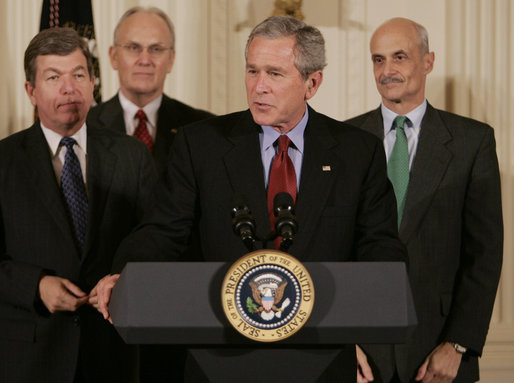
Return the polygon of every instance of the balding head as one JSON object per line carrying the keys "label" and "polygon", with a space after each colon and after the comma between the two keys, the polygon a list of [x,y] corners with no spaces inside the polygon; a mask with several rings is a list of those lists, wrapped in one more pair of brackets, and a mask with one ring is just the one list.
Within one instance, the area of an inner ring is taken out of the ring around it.
{"label": "balding head", "polygon": [[377,88],[382,97],[383,104],[393,111],[399,114],[405,114],[411,111],[423,103],[425,96],[425,88],[426,76],[433,70],[434,54],[428,51],[428,36],[425,28],[411,20],[400,18],[394,18],[379,26],[372,36],[370,43],[370,49]]}
{"label": "balding head", "polygon": [[391,33],[391,31],[402,31],[411,37],[413,41],[417,41],[420,52],[422,56],[429,52],[429,44],[428,33],[426,29],[421,25],[409,19],[403,18],[397,17],[399,18],[393,18],[385,22],[380,26],[376,30],[371,39],[371,43],[377,34],[379,35]]}

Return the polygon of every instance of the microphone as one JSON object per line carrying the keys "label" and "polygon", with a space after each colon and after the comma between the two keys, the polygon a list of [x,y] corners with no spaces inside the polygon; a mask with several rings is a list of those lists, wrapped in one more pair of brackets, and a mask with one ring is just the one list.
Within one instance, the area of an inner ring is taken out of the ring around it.
{"label": "microphone", "polygon": [[282,240],[280,246],[280,250],[286,251],[292,244],[293,238],[298,230],[298,224],[295,217],[294,210],[294,202],[292,196],[286,192],[279,192],[274,199],[274,214],[276,218],[275,223],[275,229],[277,236],[281,236]]}
{"label": "microphone", "polygon": [[253,245],[255,241],[255,228],[256,226],[254,218],[252,216],[248,206],[241,204],[237,204],[232,210],[232,225],[234,233],[241,238],[247,248],[250,252],[254,250]]}

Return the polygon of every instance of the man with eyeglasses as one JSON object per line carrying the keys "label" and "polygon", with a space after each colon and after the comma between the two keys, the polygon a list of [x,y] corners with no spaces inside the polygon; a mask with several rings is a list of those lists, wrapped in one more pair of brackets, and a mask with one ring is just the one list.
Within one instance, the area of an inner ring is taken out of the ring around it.
{"label": "man with eyeglasses", "polygon": [[[119,92],[111,99],[91,109],[88,116],[88,125],[110,128],[134,136],[144,142],[152,153],[160,176],[165,172],[168,154],[179,127],[212,116],[209,112],[193,108],[167,96],[163,92],[164,84],[167,74],[171,72],[175,56],[175,36],[173,24],[167,14],[158,8],[152,7],[147,8],[136,6],[126,11],[120,19],[114,31],[114,42],[109,51],[112,67],[118,71],[120,86]],[[141,346],[140,358],[141,382],[163,382],[180,381],[182,377],[182,367],[186,352],[176,347],[161,345]]]}
{"label": "man with eyeglasses", "polygon": [[166,13],[156,7],[133,7],[126,11],[116,26],[114,33],[114,42],[109,51],[112,67],[119,72],[120,91],[111,99],[91,109],[88,118],[88,124],[102,127],[106,127],[132,135],[144,142],[152,153],[160,175],[164,172],[169,151],[178,128],[189,123],[213,116],[210,113],[190,107],[163,94],[164,84],[167,74],[171,72],[175,56],[175,37],[173,25]]}

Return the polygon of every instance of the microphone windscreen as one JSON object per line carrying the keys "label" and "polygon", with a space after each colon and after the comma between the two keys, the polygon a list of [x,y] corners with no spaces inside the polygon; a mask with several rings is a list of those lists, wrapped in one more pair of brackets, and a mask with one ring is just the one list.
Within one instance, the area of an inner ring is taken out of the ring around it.
{"label": "microphone windscreen", "polygon": [[289,193],[285,192],[279,192],[281,193],[277,193],[274,199],[274,209],[276,212],[277,208],[284,207],[288,209],[292,209],[294,205],[294,202],[292,197]]}

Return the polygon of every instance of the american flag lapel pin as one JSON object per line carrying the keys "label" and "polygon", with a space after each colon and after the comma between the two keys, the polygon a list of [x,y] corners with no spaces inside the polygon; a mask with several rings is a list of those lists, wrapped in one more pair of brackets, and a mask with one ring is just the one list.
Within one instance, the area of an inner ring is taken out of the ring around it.
{"label": "american flag lapel pin", "polygon": [[325,172],[330,172],[331,170],[331,166],[329,165],[323,165],[322,167],[322,171]]}

